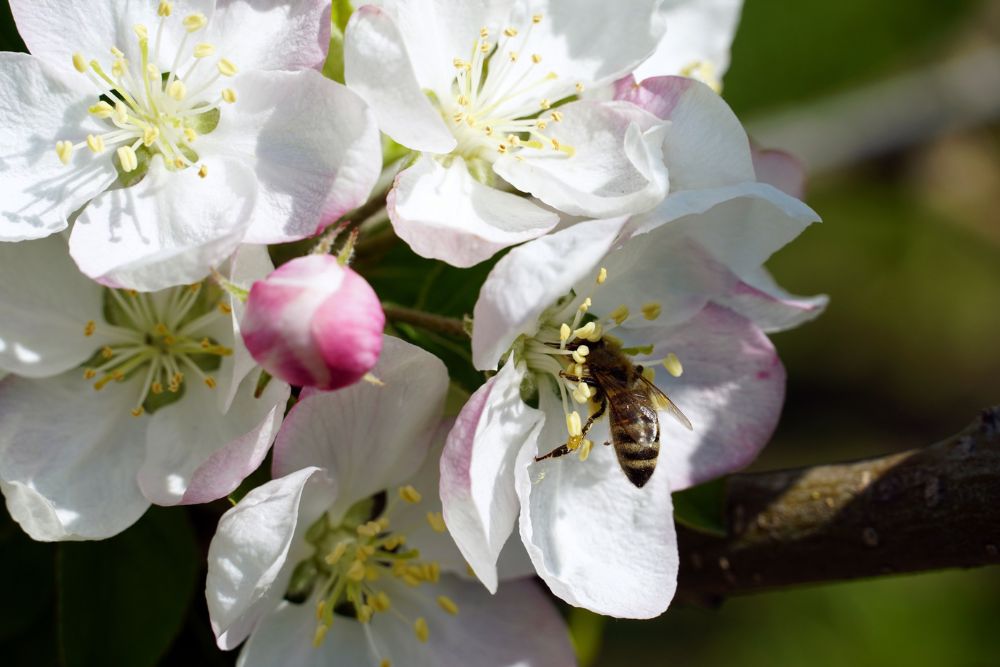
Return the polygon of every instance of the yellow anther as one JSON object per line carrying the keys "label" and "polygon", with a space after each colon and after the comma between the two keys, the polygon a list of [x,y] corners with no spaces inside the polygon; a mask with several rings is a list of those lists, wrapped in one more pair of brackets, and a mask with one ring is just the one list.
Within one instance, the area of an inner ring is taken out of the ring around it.
{"label": "yellow anther", "polygon": [[580,345],[577,349],[573,350],[572,357],[575,362],[579,364],[584,364],[589,353],[589,347],[585,345]]}
{"label": "yellow anther", "polygon": [[141,40],[148,40],[148,30],[146,26],[142,24],[137,24],[132,28],[137,37]]}
{"label": "yellow anther", "polygon": [[614,322],[619,325],[623,323],[629,316],[629,309],[624,305],[620,305],[612,311],[609,315]]}
{"label": "yellow anther", "polygon": [[584,366],[581,364],[574,364],[572,368],[574,375],[578,377],[583,377],[584,373]]}
{"label": "yellow anther", "polygon": [[509,27],[504,29],[503,33],[508,37],[515,37],[518,33],[517,29],[513,27]]}
{"label": "yellow anther", "polygon": [[319,624],[316,629],[313,640],[313,646],[318,648],[322,645],[330,626],[325,624]]}
{"label": "yellow anther", "polygon": [[414,631],[419,641],[424,643],[428,641],[429,637],[429,630],[427,622],[422,616],[416,619],[414,626]]}
{"label": "yellow anther", "polygon": [[99,118],[104,119],[110,117],[114,112],[114,108],[109,103],[102,101],[92,106],[88,109],[89,113]]}
{"label": "yellow anther", "polygon": [[219,302],[217,306],[218,310],[224,314],[232,314],[232,308],[227,304],[223,302]]}
{"label": "yellow anther", "polygon": [[540,108],[544,110],[547,110],[551,108],[551,102],[547,99],[543,98],[539,103]]}
{"label": "yellow anther", "polygon": [[542,56],[539,54],[532,54],[531,58],[533,62],[533,63],[538,64],[542,61]]}
{"label": "yellow anther", "polygon": [[580,404],[585,404],[589,401],[590,395],[590,390],[585,383],[578,384],[571,394],[573,399]]}
{"label": "yellow anther", "polygon": [[130,146],[120,146],[116,152],[123,171],[127,173],[135,170],[138,166],[138,158],[134,149]]}
{"label": "yellow anther", "polygon": [[151,393],[155,395],[161,395],[164,389],[162,383],[158,382],[153,382],[151,385]]}
{"label": "yellow anther", "polygon": [[215,52],[215,47],[212,43],[203,42],[195,45],[193,52],[194,58],[204,58],[213,55]]}
{"label": "yellow anther", "polygon": [[103,137],[91,134],[87,136],[86,142],[89,149],[96,154],[102,153],[105,149],[105,144]]}
{"label": "yellow anther", "polygon": [[584,91],[585,87],[583,83],[579,82],[575,84],[575,88],[578,93],[582,93]]}
{"label": "yellow anther", "polygon": [[383,591],[379,591],[377,594],[369,599],[369,603],[376,612],[384,612],[391,608],[391,601],[388,595]]}
{"label": "yellow anther", "polygon": [[158,16],[163,17],[168,17],[171,15],[173,8],[173,3],[166,0],[162,0],[159,4],[157,12]]}
{"label": "yellow anther", "polygon": [[507,145],[503,143],[499,143],[497,148],[498,152],[502,154],[506,153],[508,149]]}
{"label": "yellow anther", "polygon": [[207,387],[211,389],[215,389],[217,385],[216,380],[211,376],[206,376],[204,379],[204,383]]}
{"label": "yellow anther", "polygon": [[379,667],[392,667],[391,661],[387,659],[382,659],[379,664]]}
{"label": "yellow anther", "polygon": [[674,377],[680,377],[683,373],[683,366],[675,353],[669,353],[663,361],[664,368]]}
{"label": "yellow anther", "polygon": [[204,27],[207,23],[207,19],[205,15],[199,12],[195,12],[185,17],[182,22],[185,29],[190,33],[194,33]]}
{"label": "yellow anther", "polygon": [[657,302],[648,302],[641,307],[641,311],[645,319],[651,321],[657,319],[661,313],[662,309],[661,305]]}
{"label": "yellow anther", "polygon": [[141,416],[143,414],[144,410],[142,406],[137,406],[130,411],[132,415],[132,416],[137,417]]}
{"label": "yellow anther", "polygon": [[110,49],[111,56],[112,54],[116,59],[120,59],[124,58],[125,53],[118,48],[114,46]]}
{"label": "yellow anther", "polygon": [[361,536],[370,538],[376,536],[382,529],[381,524],[376,521],[369,521],[357,528],[357,533]]}
{"label": "yellow anther", "polygon": [[217,65],[218,70],[223,76],[230,77],[234,76],[238,71],[237,66],[229,60],[225,58],[221,58]]}
{"label": "yellow anther", "polygon": [[542,130],[546,129],[547,125],[546,121],[542,119],[538,119],[535,124],[536,128]]}
{"label": "yellow anther", "polygon": [[563,342],[567,341],[570,337],[572,332],[568,324],[564,323],[560,327],[560,341]]}
{"label": "yellow anther", "polygon": [[553,122],[561,122],[563,118],[563,114],[558,111],[552,111],[550,117]]}
{"label": "yellow anther", "polygon": [[221,96],[224,102],[231,104],[235,103],[237,100],[237,95],[235,91],[231,88],[224,88],[221,92]]}
{"label": "yellow anther", "polygon": [[484,39],[488,38],[489,34],[489,31],[487,27],[482,27],[479,32],[480,38]]}
{"label": "yellow anther", "polygon": [[467,96],[463,95],[459,95],[456,99],[457,103],[461,106],[467,106],[470,104],[470,100]]}
{"label": "yellow anther", "polygon": [[572,437],[578,437],[582,436],[582,424],[579,412],[574,411],[566,415],[566,421],[568,433]]}
{"label": "yellow anther", "polygon": [[189,143],[193,143],[197,139],[198,135],[194,129],[190,128],[185,128],[183,132],[184,133],[185,139]]}
{"label": "yellow anther", "polygon": [[87,63],[85,59],[81,53],[77,52],[72,55],[72,62],[74,67],[78,72],[82,73],[86,72],[87,68]]}
{"label": "yellow anther", "polygon": [[534,14],[532,17],[532,23],[537,24],[541,22],[543,18],[543,15],[539,13],[540,14]]}
{"label": "yellow anther", "polygon": [[459,610],[457,604],[450,598],[443,595],[437,596],[437,601],[440,607],[450,615],[457,615]]}
{"label": "yellow anther", "polygon": [[369,623],[374,612],[372,608],[368,605],[362,605],[357,608],[357,619],[360,623],[365,624]]}
{"label": "yellow anther", "polygon": [[423,496],[410,484],[399,489],[399,497],[406,502],[413,504],[419,503]]}
{"label": "yellow anther", "polygon": [[198,173],[199,177],[204,178],[206,178],[208,174],[208,169],[207,165],[203,164],[199,167]]}
{"label": "yellow anther", "polygon": [[174,167],[177,169],[181,169],[186,168],[187,164],[184,159],[180,157],[176,157],[173,162]]}
{"label": "yellow anther", "polygon": [[585,439],[580,443],[579,454],[579,461],[586,461],[589,457],[593,444],[592,440]]}
{"label": "yellow anther", "polygon": [[89,337],[93,335],[96,329],[96,322],[90,319],[86,324],[84,328],[84,336]]}
{"label": "yellow anther", "polygon": [[125,59],[118,59],[113,62],[112,67],[112,74],[116,77],[122,77],[127,69],[127,65]]}
{"label": "yellow anther", "polygon": [[148,147],[155,143],[159,139],[160,133],[159,128],[155,126],[148,126],[143,133],[143,145]]}
{"label": "yellow anther", "polygon": [[649,382],[653,382],[655,379],[655,368],[651,367],[644,367],[642,373],[642,377]]}
{"label": "yellow anther", "polygon": [[466,67],[466,63],[462,58],[454,57],[453,60],[453,66],[458,69],[463,69]]}
{"label": "yellow anther", "polygon": [[365,580],[370,582],[377,581],[380,577],[380,573],[379,568],[370,564],[366,564],[366,571]]}
{"label": "yellow anther", "polygon": [[598,275],[596,281],[598,285],[604,284],[606,282],[608,275],[607,269],[604,267],[600,267]]}
{"label": "yellow anther", "polygon": [[96,377],[97,373],[95,369],[88,368],[85,371],[83,376],[85,380],[90,380]]}
{"label": "yellow anther", "polygon": [[508,57],[511,62],[517,62],[519,56],[518,52],[514,51],[510,51],[509,53],[508,51]]}
{"label": "yellow anther", "polygon": [[186,97],[187,91],[186,85],[181,80],[175,80],[167,87],[167,92],[170,97],[177,101],[182,101]]}
{"label": "yellow anther", "polygon": [[576,338],[591,339],[598,328],[596,322],[590,322],[585,325],[573,331],[573,337]]}
{"label": "yellow anther", "polygon": [[336,565],[346,552],[348,545],[347,540],[340,542],[323,558],[328,565],[332,566]]}
{"label": "yellow anther", "polygon": [[578,306],[579,311],[584,313],[588,311],[592,305],[592,301],[590,297],[586,297],[579,307]]}
{"label": "yellow anther", "polygon": [[436,561],[425,564],[425,579],[433,583],[437,583],[440,578],[440,564]]}
{"label": "yellow anther", "polygon": [[101,351],[101,356],[105,359],[111,359],[114,355],[114,350],[108,346],[104,346]]}
{"label": "yellow anther", "polygon": [[447,528],[443,516],[440,512],[427,512],[426,518],[428,523],[435,532],[441,533],[446,532]]}
{"label": "yellow anther", "polygon": [[484,125],[484,133],[488,136],[492,136],[494,132],[494,128],[490,125],[486,125],[485,127]]}
{"label": "yellow anther", "polygon": [[72,142],[68,141],[58,141],[56,144],[56,152],[59,159],[64,165],[69,163],[73,155],[74,149]]}
{"label": "yellow anther", "polygon": [[147,64],[145,69],[146,73],[150,80],[155,82],[159,84],[162,77],[161,73],[157,67],[151,63]]}
{"label": "yellow anther", "polygon": [[124,381],[125,377],[124,373],[120,370],[116,370],[111,373],[112,378],[117,382],[121,382]]}
{"label": "yellow anther", "polygon": [[491,44],[487,42],[483,42],[480,46],[480,52],[484,54],[488,54],[492,48]]}
{"label": "yellow anther", "polygon": [[119,124],[126,124],[128,121],[128,107],[122,102],[117,102],[113,110],[114,121]]}
{"label": "yellow anther", "polygon": [[365,577],[366,569],[364,563],[361,561],[356,560],[351,565],[346,572],[346,576],[350,581],[361,582]]}

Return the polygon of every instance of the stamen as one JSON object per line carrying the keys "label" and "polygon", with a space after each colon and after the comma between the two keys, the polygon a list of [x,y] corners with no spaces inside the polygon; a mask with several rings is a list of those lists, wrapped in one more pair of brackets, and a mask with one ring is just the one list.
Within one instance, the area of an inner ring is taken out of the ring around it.
{"label": "stamen", "polygon": [[444,595],[440,595],[436,598],[439,605],[444,611],[453,616],[458,614],[459,609],[456,603],[450,598]]}
{"label": "stamen", "polygon": [[74,147],[71,141],[58,141],[56,144],[56,152],[58,157],[63,164],[66,165],[70,162],[74,151]]}
{"label": "stamen", "polygon": [[429,640],[429,629],[426,621],[422,616],[416,619],[414,626],[414,630],[417,637],[420,642],[425,643]]}
{"label": "stamen", "polygon": [[185,29],[188,33],[192,33],[196,32],[202,28],[207,24],[207,19],[204,14],[199,12],[197,13],[193,13],[185,17],[182,22]]}
{"label": "stamen", "polygon": [[84,74],[87,70],[87,63],[83,55],[77,52],[72,55],[72,61],[74,68],[79,72]]}
{"label": "stamen", "polygon": [[443,533],[446,532],[447,528],[442,515],[440,512],[427,512],[426,518],[428,523],[435,532]]}
{"label": "stamen", "polygon": [[195,45],[193,53],[194,57],[198,59],[204,58],[213,55],[215,52],[215,47],[212,43],[203,42]]}
{"label": "stamen", "polygon": [[217,66],[219,73],[226,77],[233,77],[238,71],[236,65],[227,59],[223,58],[218,62]]}
{"label": "stamen", "polygon": [[670,352],[663,361],[664,368],[675,378],[680,377],[683,373],[683,367],[676,354]]}
{"label": "stamen", "polygon": [[660,304],[656,302],[650,302],[643,305],[641,309],[644,318],[651,321],[657,319],[661,313],[662,308]]}
{"label": "stamen", "polygon": [[399,494],[401,499],[411,504],[416,504],[420,502],[422,498],[421,494],[410,484],[399,489]]}
{"label": "stamen", "polygon": [[163,17],[168,17],[171,15],[173,8],[173,3],[166,0],[162,0],[159,4],[157,12],[158,16]]}

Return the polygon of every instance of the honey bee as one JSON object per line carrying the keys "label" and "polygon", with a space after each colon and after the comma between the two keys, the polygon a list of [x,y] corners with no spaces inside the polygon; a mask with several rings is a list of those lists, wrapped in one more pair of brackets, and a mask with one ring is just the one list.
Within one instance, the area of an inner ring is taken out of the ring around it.
{"label": "honey bee", "polygon": [[[588,345],[589,349],[582,378],[563,372],[562,376],[574,382],[584,382],[594,390],[592,400],[599,405],[582,427],[583,438],[596,421],[610,410],[609,421],[612,442],[613,446],[620,466],[631,483],[640,488],[648,482],[654,471],[660,447],[660,428],[657,411],[662,410],[667,412],[688,429],[692,430],[691,422],[667,396],[643,375],[643,367],[633,364],[617,342],[605,338]],[[576,449],[567,443],[542,456],[536,457],[536,461],[562,456]],[[572,343],[566,348],[575,349]]]}

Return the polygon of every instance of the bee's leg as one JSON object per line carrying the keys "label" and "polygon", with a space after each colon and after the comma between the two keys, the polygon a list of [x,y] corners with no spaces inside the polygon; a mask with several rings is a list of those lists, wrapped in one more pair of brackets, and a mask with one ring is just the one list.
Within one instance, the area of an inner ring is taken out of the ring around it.
{"label": "bee's leg", "polygon": [[564,444],[543,455],[534,457],[536,462],[551,458],[557,458],[568,454],[572,451],[568,444]]}
{"label": "bee's leg", "polygon": [[597,420],[605,414],[608,402],[606,397],[602,394],[600,397],[600,407],[592,414],[590,416],[582,428],[582,436],[586,436],[596,420]]}
{"label": "bee's leg", "polygon": [[564,371],[560,371],[559,375],[563,378],[569,380],[573,382],[582,382],[587,384],[590,386],[595,387],[597,386],[595,382],[592,378],[588,377],[583,377],[572,374],[567,373]]}

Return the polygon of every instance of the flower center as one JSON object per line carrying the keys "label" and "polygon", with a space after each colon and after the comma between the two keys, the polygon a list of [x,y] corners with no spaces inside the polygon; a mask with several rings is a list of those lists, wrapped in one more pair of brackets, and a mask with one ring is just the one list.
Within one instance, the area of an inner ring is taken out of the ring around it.
{"label": "flower center", "polygon": [[[219,122],[221,104],[236,102],[236,93],[230,88],[220,87],[220,79],[235,76],[237,67],[224,57],[214,58],[216,49],[208,42],[191,43],[193,36],[207,26],[208,20],[202,13],[192,13],[181,19],[182,35],[168,72],[161,72],[154,63],[159,62],[162,37],[173,13],[173,2],[162,1],[158,8],[159,21],[151,48],[149,32],[144,24],[133,26],[138,43],[139,62],[130,62],[116,45],[109,50],[114,59],[108,71],[95,59],[87,60],[81,53],[74,53],[72,60],[74,68],[93,82],[100,94],[100,100],[89,108],[89,113],[109,126],[106,133],[88,135],[84,141],[58,141],[56,147],[57,155],[64,164],[68,164],[75,150],[86,147],[96,156],[115,146],[114,158],[121,173],[128,174],[146,165],[153,154],[161,154],[168,169],[183,169],[196,164],[199,158],[194,146],[198,136],[213,131]],[[201,164],[198,175],[207,176],[207,168]],[[214,68],[202,63],[214,60]]]}
{"label": "flower center", "polygon": [[526,148],[572,156],[575,150],[551,135],[549,125],[562,121],[562,113],[553,107],[584,89],[581,83],[571,84],[561,81],[555,72],[544,70],[542,53],[532,52],[533,27],[543,20],[542,14],[535,14],[523,31],[511,26],[503,29],[495,42],[491,41],[490,29],[483,27],[473,43],[470,59],[455,57],[452,62],[457,72],[453,90],[453,98],[444,104],[443,111],[458,142],[455,153],[469,160],[483,160],[490,164],[503,154],[517,153]]}
{"label": "flower center", "polygon": [[142,383],[132,414],[137,417],[146,412],[150,413],[180,398],[185,380],[185,373],[191,372],[210,388],[216,387],[216,380],[207,372],[218,368],[222,357],[232,355],[232,349],[219,344],[206,334],[211,326],[230,312],[230,307],[219,299],[219,291],[213,287],[205,288],[200,284],[174,288],[153,294],[107,289],[105,295],[105,322],[100,325],[92,319],[84,326],[84,336],[91,337],[97,333],[111,342],[98,350],[85,365],[84,378],[94,381],[94,390],[101,390],[112,381],[122,382],[135,377],[141,378]]}
{"label": "flower center", "polygon": [[[294,603],[302,603],[309,599],[318,586],[317,625],[313,643],[319,647],[337,615],[363,624],[368,635],[368,624],[376,613],[390,614],[411,627],[420,643],[428,641],[430,630],[425,618],[410,619],[394,608],[390,596],[379,583],[392,578],[412,588],[438,582],[440,575],[440,563],[421,561],[419,550],[406,546],[406,535],[390,531],[390,514],[395,503],[383,492],[351,506],[343,518],[334,524],[328,514],[324,514],[307,530],[305,538],[314,550],[311,556],[296,565],[285,598]],[[399,499],[408,504],[421,503],[421,494],[411,485],[398,490]],[[436,599],[439,606],[453,616],[459,612],[456,602],[440,594]],[[429,512],[426,519],[435,531],[444,532],[446,528],[440,513]],[[389,667],[390,661],[381,655],[369,633],[370,647],[380,667]]]}
{"label": "flower center", "polygon": [[[620,305],[602,317],[594,313],[593,306],[596,289],[606,282],[609,273],[602,267],[589,293],[581,299],[573,291],[542,315],[538,332],[530,337],[522,336],[523,357],[538,386],[553,382],[560,395],[567,426],[567,448],[571,451],[579,451],[580,460],[587,460],[593,443],[585,438],[590,421],[586,425],[574,405],[588,405],[588,415],[600,415],[598,402],[600,388],[590,364],[591,348],[598,344],[630,357],[652,354],[653,345],[622,347],[621,342],[608,332],[623,324],[631,315],[626,305]],[[662,365],[672,376],[679,377],[683,371],[682,364],[673,352],[642,369],[642,374],[650,383],[655,378],[655,366]],[[660,316],[663,307],[657,302],[648,302],[641,307],[641,316],[651,322]],[[603,355],[606,364],[609,355]]]}

